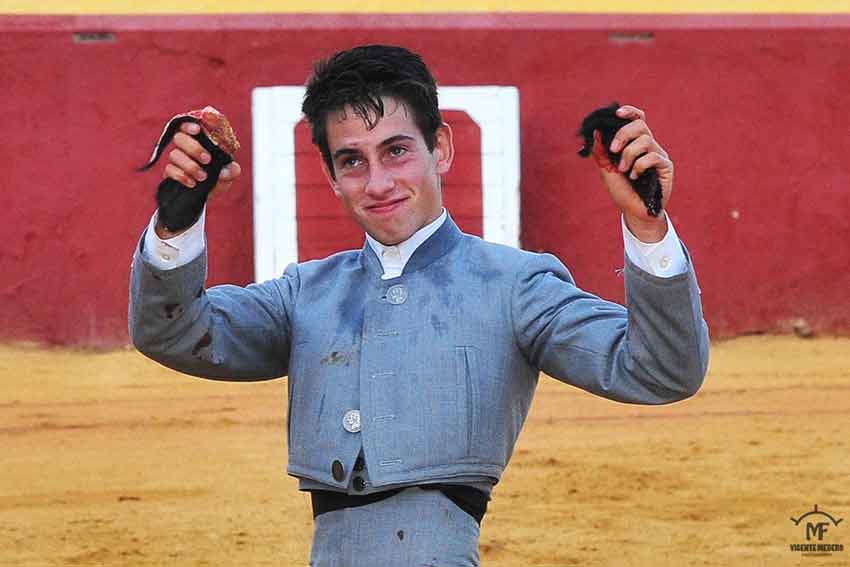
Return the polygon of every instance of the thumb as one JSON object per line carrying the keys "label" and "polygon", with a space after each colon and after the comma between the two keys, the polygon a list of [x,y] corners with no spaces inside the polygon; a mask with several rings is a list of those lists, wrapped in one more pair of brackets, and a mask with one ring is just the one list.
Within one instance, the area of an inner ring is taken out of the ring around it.
{"label": "thumb", "polygon": [[600,134],[598,130],[594,130],[593,136],[594,142],[592,152],[593,158],[599,168],[610,173],[618,173],[617,169],[611,161],[609,157],[607,149],[603,143]]}
{"label": "thumb", "polygon": [[227,192],[234,181],[241,173],[241,169],[237,162],[232,162],[221,169],[218,181],[209,194],[208,199],[212,199],[219,195]]}
{"label": "thumb", "polygon": [[227,181],[232,181],[236,179],[241,173],[241,166],[237,162],[233,161],[222,169],[220,175],[220,179]]}

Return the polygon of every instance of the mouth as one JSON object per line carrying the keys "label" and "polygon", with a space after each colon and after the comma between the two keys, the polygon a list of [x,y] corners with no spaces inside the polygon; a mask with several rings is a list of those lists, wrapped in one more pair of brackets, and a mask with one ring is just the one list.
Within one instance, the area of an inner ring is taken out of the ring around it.
{"label": "mouth", "polygon": [[365,208],[372,214],[383,215],[390,214],[396,211],[407,199],[407,197],[401,197],[403,198],[393,199],[377,203],[376,203]]}

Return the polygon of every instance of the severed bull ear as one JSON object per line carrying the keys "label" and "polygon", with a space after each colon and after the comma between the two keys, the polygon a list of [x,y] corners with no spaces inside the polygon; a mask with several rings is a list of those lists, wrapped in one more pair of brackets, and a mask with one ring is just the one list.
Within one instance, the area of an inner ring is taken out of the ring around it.
{"label": "severed bull ear", "polygon": [[[619,129],[631,121],[616,116],[616,111],[621,106],[618,102],[614,102],[609,105],[595,110],[585,117],[578,132],[578,136],[582,138],[584,143],[578,154],[583,157],[591,156],[594,142],[593,131],[599,131],[602,143],[612,164],[616,166],[620,163],[621,153],[610,152],[610,145]],[[658,216],[662,207],[662,191],[657,172],[653,167],[642,173],[636,180],[629,180],[632,187],[644,203],[650,216]]]}
{"label": "severed bull ear", "polygon": [[196,110],[174,116],[166,125],[156,145],[148,162],[137,171],[145,171],[151,168],[160,158],[166,146],[170,143],[182,124],[189,122],[195,122],[201,126],[201,131],[194,137],[211,156],[211,162],[202,166],[208,177],[191,189],[177,181],[169,178],[164,180],[159,184],[156,196],[159,222],[170,232],[178,232],[194,224],[200,216],[210,191],[218,181],[222,168],[233,161],[233,154],[239,149],[240,145],[226,117],[210,105],[201,110]]}

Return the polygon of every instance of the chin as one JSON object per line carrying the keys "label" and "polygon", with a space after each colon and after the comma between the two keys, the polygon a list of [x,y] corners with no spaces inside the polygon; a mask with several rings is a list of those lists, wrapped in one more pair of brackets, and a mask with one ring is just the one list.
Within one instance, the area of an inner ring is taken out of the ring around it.
{"label": "chin", "polygon": [[386,246],[393,246],[398,244],[408,239],[409,235],[408,236],[402,235],[401,236],[394,234],[386,234],[376,238],[377,240]]}
{"label": "chin", "polygon": [[392,244],[389,245],[396,245],[407,240],[412,237],[415,231],[410,231],[412,232],[401,234],[397,234],[387,240]]}
{"label": "chin", "polygon": [[397,228],[384,229],[377,229],[370,231],[366,231],[374,238],[383,244],[388,245],[395,245],[408,239],[416,231],[412,229],[399,227]]}

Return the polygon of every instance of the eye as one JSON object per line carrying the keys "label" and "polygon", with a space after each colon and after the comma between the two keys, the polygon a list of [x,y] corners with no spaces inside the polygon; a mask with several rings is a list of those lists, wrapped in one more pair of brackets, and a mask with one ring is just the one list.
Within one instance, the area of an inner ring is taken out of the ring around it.
{"label": "eye", "polygon": [[342,169],[350,169],[358,167],[362,164],[362,159],[359,157],[350,157],[345,159],[344,159],[341,165]]}
{"label": "eye", "polygon": [[389,154],[394,157],[400,157],[405,154],[409,151],[403,146],[392,146],[389,150]]}

